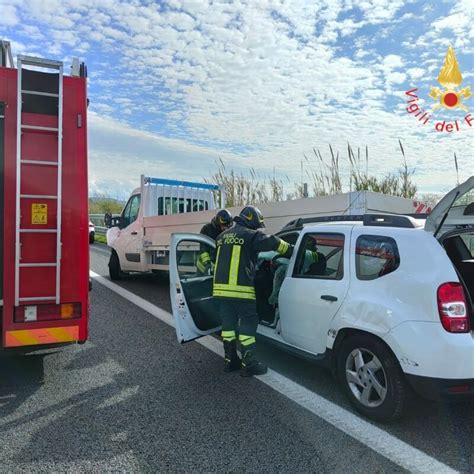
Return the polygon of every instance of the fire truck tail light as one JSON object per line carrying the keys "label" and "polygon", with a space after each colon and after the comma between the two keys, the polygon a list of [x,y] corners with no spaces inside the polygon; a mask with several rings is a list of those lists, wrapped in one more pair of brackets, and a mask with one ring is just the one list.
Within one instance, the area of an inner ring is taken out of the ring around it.
{"label": "fire truck tail light", "polygon": [[437,295],[438,303],[438,308],[441,322],[445,330],[452,333],[468,333],[470,330],[469,318],[466,301],[462,285],[456,282],[449,282],[441,285],[438,289]]}
{"label": "fire truck tail light", "polygon": [[38,305],[22,306],[15,308],[15,322],[28,322],[39,321],[77,319],[81,318],[82,308],[81,303],[65,303],[58,305],[53,304],[51,305]]}
{"label": "fire truck tail light", "polygon": [[74,316],[74,304],[68,303],[66,304],[61,304],[61,319],[72,319]]}

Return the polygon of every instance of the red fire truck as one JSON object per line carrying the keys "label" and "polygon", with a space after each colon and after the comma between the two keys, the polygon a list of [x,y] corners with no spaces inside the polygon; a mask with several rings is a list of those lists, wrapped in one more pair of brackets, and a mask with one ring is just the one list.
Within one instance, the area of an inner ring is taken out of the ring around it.
{"label": "red fire truck", "polygon": [[37,348],[51,345],[86,341],[88,334],[89,286],[87,139],[86,65],[74,59],[70,76],[63,74],[63,62],[19,55],[15,68],[9,43],[0,40],[0,216],[0,234],[3,240],[0,245],[0,347],[7,348],[18,347]]}

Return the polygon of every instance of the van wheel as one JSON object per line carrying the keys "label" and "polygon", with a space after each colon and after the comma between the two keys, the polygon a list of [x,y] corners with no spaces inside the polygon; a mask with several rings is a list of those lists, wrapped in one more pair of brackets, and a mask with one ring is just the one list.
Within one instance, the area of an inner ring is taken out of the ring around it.
{"label": "van wheel", "polygon": [[403,373],[397,360],[385,344],[373,337],[363,334],[350,337],[343,341],[339,351],[337,362],[339,379],[347,396],[354,407],[364,415],[378,421],[389,421],[397,419],[402,415],[408,394],[408,389]]}
{"label": "van wheel", "polygon": [[119,258],[117,254],[113,249],[112,251],[108,265],[109,267],[109,273],[111,280],[118,281],[116,280],[120,280],[123,278],[123,274],[121,270]]}

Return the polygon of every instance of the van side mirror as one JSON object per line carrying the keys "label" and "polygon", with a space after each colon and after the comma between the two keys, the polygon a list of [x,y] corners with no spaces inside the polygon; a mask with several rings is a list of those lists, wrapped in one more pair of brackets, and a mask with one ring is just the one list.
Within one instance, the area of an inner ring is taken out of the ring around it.
{"label": "van side mirror", "polygon": [[123,224],[122,216],[115,216],[111,218],[111,227],[117,227],[122,228],[122,222]]}

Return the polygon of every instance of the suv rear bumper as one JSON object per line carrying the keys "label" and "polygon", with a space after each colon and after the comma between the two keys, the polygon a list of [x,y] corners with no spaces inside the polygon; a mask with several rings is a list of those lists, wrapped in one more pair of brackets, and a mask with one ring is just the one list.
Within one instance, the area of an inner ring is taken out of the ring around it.
{"label": "suv rear bumper", "polygon": [[436,401],[447,400],[457,400],[474,398],[474,379],[443,379],[419,376],[409,374],[405,374],[407,379],[411,386],[417,394],[425,398]]}

